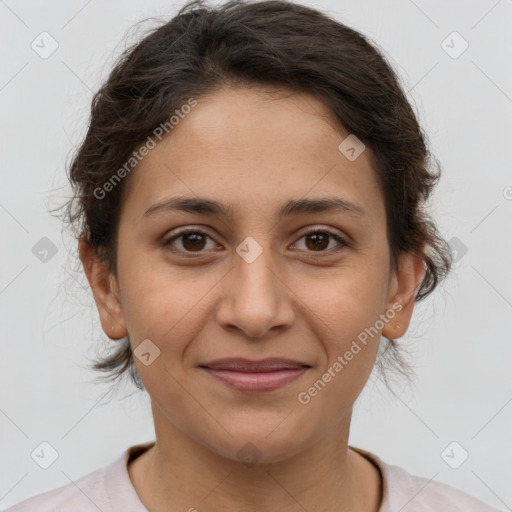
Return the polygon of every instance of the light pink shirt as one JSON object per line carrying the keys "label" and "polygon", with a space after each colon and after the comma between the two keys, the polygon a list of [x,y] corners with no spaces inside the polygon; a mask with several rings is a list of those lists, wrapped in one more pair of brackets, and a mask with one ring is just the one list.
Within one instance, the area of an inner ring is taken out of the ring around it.
{"label": "light pink shirt", "polygon": [[[59,488],[36,495],[10,508],[6,512],[149,512],[140,500],[131,482],[127,468],[128,460],[142,453],[152,446],[154,442],[130,446],[112,463]],[[372,461],[381,471],[383,482],[383,501],[378,512],[500,512],[466,493],[445,484],[412,475],[400,467],[387,464],[374,454],[351,446],[351,448]]]}

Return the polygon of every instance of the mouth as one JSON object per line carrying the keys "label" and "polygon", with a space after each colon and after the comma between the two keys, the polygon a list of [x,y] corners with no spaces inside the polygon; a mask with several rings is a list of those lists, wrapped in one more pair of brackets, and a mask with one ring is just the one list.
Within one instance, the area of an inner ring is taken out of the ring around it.
{"label": "mouth", "polygon": [[271,358],[259,361],[236,358],[229,358],[227,359],[218,360],[199,366],[211,376],[226,385],[237,390],[247,392],[252,392],[271,391],[282,387],[294,381],[307,371],[312,366],[288,359],[275,358]]}

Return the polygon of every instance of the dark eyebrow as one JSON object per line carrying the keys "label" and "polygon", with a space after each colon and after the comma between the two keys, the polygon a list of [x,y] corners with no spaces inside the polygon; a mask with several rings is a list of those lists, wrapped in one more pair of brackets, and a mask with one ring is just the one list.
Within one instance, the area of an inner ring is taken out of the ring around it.
{"label": "dark eyebrow", "polygon": [[[219,202],[203,198],[195,197],[173,197],[175,198],[166,199],[151,206],[144,212],[143,219],[158,213],[173,211],[179,211],[223,217],[229,219],[233,218],[233,212],[232,208]],[[280,209],[277,215],[278,220],[295,215],[335,211],[340,211],[349,214],[362,217],[366,216],[366,212],[359,206],[345,199],[336,197],[327,197],[329,198],[289,200]]]}

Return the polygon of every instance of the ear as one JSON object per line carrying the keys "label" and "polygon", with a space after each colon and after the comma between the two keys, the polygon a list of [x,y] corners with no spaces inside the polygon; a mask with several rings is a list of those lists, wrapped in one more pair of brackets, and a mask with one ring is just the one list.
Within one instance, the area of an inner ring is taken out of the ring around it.
{"label": "ear", "polygon": [[108,270],[107,264],[100,260],[94,249],[85,239],[83,234],[79,241],[79,250],[80,258],[94,297],[99,314],[101,324],[104,331],[107,336],[113,339],[119,339],[128,335],[121,304],[117,280]]}
{"label": "ear", "polygon": [[[395,310],[395,316],[385,326],[382,331],[382,335],[389,339],[394,339],[403,336],[407,330],[412,316],[417,291],[425,274],[425,270],[423,260],[420,256],[410,253],[402,253],[399,260],[399,267],[397,272],[393,271],[390,280],[387,310]],[[425,248],[423,244],[421,251]]]}

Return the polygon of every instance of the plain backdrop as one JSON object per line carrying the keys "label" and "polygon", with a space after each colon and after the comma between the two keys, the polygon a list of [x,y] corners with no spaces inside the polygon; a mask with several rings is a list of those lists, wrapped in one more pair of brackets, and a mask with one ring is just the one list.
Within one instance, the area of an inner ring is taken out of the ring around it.
{"label": "plain backdrop", "polygon": [[[383,50],[397,71],[443,168],[443,175],[430,207],[442,233],[457,253],[453,272],[441,288],[415,311],[411,328],[401,342],[410,352],[417,376],[412,390],[398,381],[396,399],[374,374],[356,405],[349,444],[377,453],[385,462],[400,465],[412,473],[459,487],[501,510],[512,510],[512,371],[512,281],[511,262],[512,179],[510,151],[512,108],[512,73],[510,68],[512,1],[324,0],[307,3],[332,15],[371,38]],[[108,340],[99,327],[98,316],[83,276],[74,273],[76,247],[61,231],[61,223],[49,213],[69,192],[64,171],[66,160],[85,132],[92,94],[107,75],[126,38],[137,38],[137,31],[127,29],[145,17],[171,18],[181,2],[114,0],[49,0],[45,2],[4,0],[0,2],[0,45],[1,49],[0,100],[1,109],[0,196],[1,255],[0,276],[1,345],[0,372],[0,506],[2,510],[30,496],[66,484],[110,462],[131,444],[155,439],[148,397],[127,384],[109,401],[101,397],[109,387],[92,381],[98,374],[86,369],[88,358]],[[38,466],[30,455],[45,441],[53,446],[60,456],[47,470]],[[446,464],[442,451],[455,440],[470,456],[457,470]],[[45,59],[32,47],[45,36],[47,52],[55,40],[59,47]],[[39,244],[55,248],[45,263],[38,255]]]}

